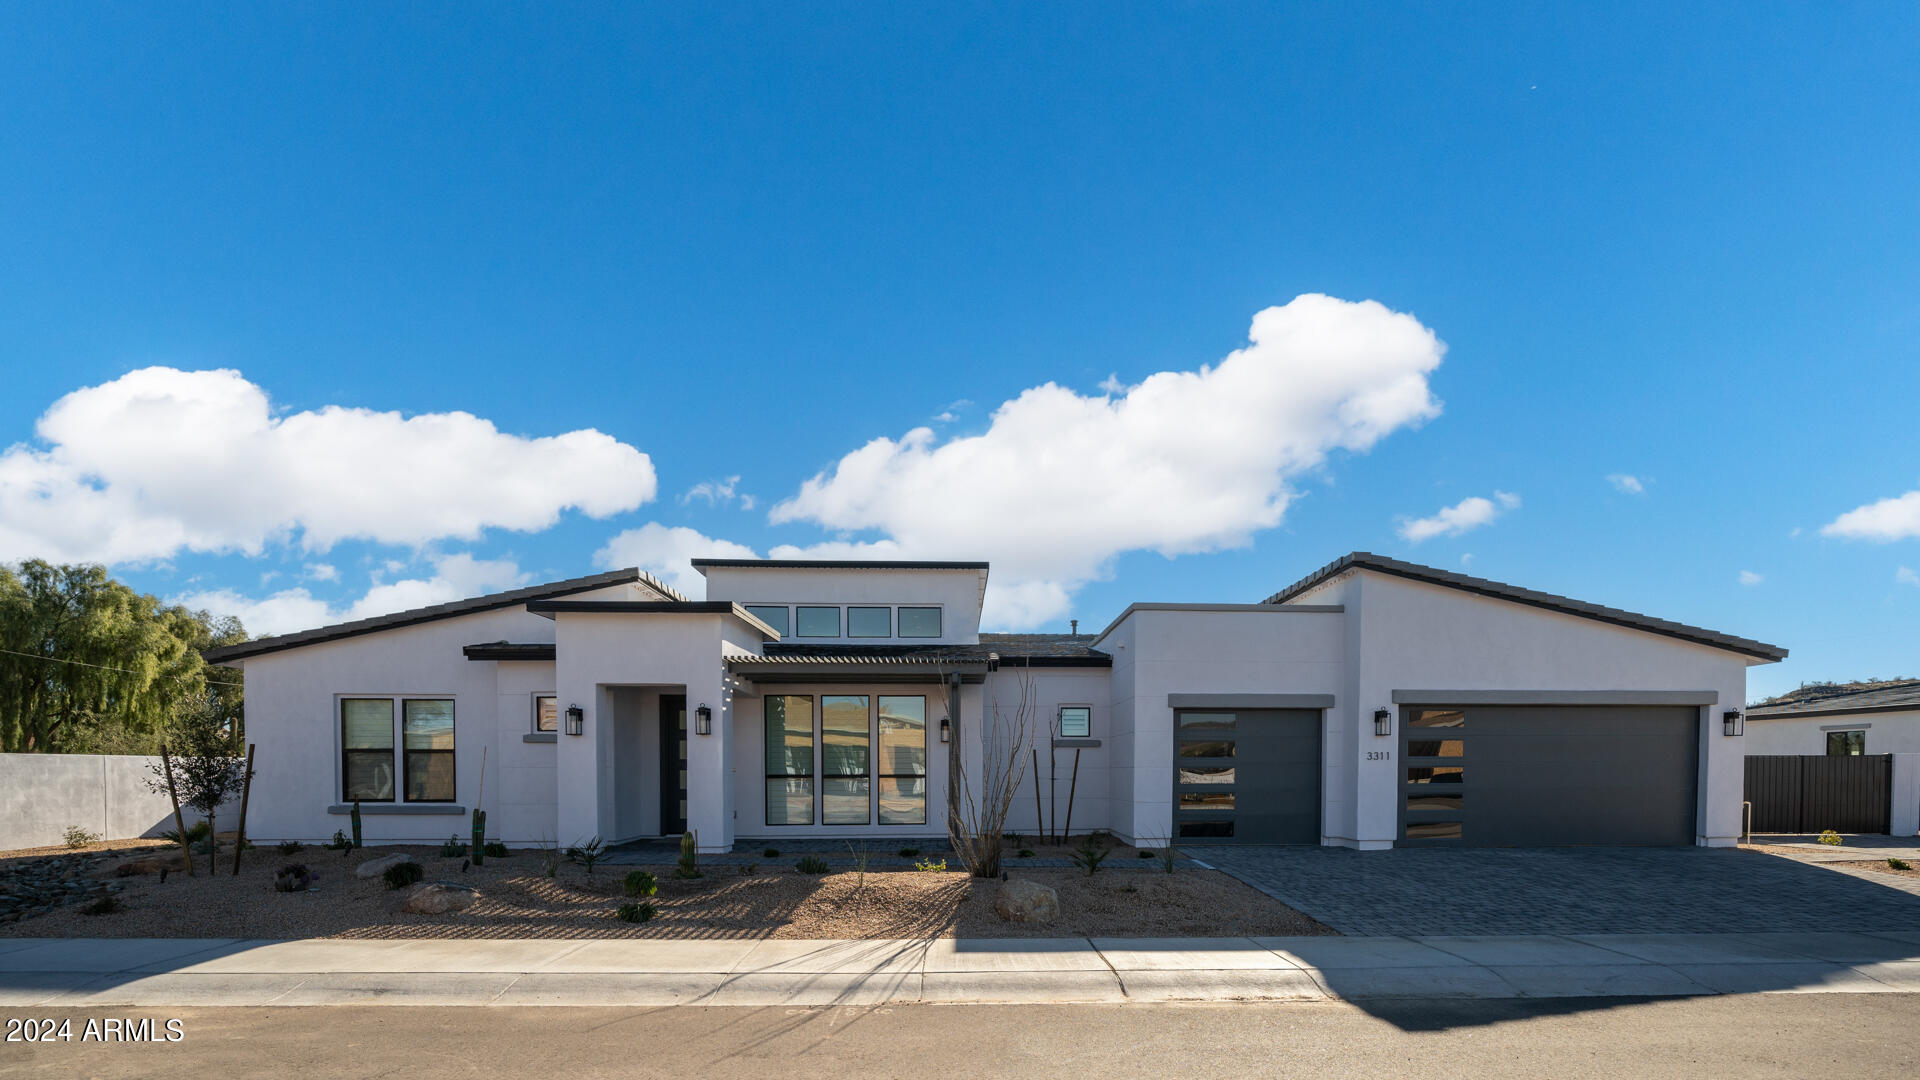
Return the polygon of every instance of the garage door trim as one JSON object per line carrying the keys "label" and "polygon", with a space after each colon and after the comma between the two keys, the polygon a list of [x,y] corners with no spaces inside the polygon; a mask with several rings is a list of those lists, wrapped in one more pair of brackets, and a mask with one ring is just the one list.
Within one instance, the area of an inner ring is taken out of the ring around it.
{"label": "garage door trim", "polygon": [[1445,705],[1632,706],[1704,706],[1718,704],[1719,694],[1712,690],[1393,690],[1390,697],[1394,704],[1441,706]]}

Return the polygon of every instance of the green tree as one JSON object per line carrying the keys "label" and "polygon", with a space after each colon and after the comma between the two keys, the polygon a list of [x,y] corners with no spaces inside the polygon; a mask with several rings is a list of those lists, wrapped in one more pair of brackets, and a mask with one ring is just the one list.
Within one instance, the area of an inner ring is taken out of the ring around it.
{"label": "green tree", "polygon": [[207,667],[200,655],[204,648],[246,640],[239,621],[168,605],[112,579],[102,566],[58,565],[31,559],[14,567],[0,566],[0,752],[96,752],[151,753],[171,720],[187,703],[214,710],[237,736],[242,713],[241,677],[237,670]]}
{"label": "green tree", "polygon": [[221,805],[240,794],[244,778],[244,760],[240,755],[241,739],[237,730],[212,694],[202,694],[180,702],[165,737],[172,782],[169,786],[167,766],[157,762],[149,766],[154,778],[146,782],[156,793],[174,792],[183,806],[199,811],[209,825],[209,851],[216,859],[219,851],[216,812]]}

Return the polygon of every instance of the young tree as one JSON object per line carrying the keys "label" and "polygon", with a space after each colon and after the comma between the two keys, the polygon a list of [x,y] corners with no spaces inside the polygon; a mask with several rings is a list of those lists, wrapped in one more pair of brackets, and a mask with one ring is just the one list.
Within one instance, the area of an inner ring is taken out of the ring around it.
{"label": "young tree", "polygon": [[[957,856],[973,877],[988,878],[1000,876],[1005,822],[1025,772],[1037,705],[1037,690],[1029,668],[1014,669],[1012,679],[1017,700],[1006,707],[991,694],[981,717],[981,764],[977,782],[966,765],[956,708],[949,752],[949,838]],[[953,689],[953,705],[957,706],[958,686]]]}
{"label": "young tree", "polygon": [[[204,694],[183,705],[168,729],[165,741],[171,767],[173,788],[182,804],[199,811],[208,823],[210,846],[217,857],[217,833],[216,812],[220,806],[238,794],[245,778],[239,733],[216,699]],[[146,782],[157,793],[168,792],[168,770],[161,763],[150,766],[155,778]]]}

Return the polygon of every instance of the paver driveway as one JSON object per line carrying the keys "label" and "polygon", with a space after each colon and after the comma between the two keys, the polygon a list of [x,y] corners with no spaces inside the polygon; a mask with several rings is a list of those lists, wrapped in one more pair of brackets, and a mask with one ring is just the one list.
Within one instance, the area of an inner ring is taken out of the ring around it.
{"label": "paver driveway", "polygon": [[1860,931],[1920,930],[1920,896],[1897,887],[1757,852],[1708,848],[1413,849],[1361,852],[1337,848],[1250,846],[1188,849],[1193,856],[1279,898],[1342,933],[1368,935],[1802,932],[1824,928]]}

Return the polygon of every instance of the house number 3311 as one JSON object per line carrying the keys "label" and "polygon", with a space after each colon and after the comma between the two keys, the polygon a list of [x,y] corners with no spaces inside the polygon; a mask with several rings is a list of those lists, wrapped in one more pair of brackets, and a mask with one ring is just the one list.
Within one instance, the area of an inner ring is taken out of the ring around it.
{"label": "house number 3311", "polygon": [[1369,751],[1366,755],[1366,760],[1389,760],[1391,756],[1391,751]]}

